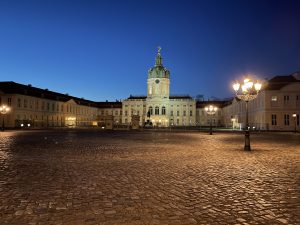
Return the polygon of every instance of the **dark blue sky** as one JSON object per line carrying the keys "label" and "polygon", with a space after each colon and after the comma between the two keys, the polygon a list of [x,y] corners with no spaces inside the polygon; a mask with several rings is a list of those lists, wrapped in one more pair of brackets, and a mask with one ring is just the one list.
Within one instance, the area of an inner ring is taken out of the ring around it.
{"label": "dark blue sky", "polygon": [[195,1],[184,0],[180,1],[141,1],[93,1],[89,0],[75,1],[29,1],[0,0],[0,80],[23,83],[97,101],[124,99],[131,94],[135,95],[146,94],[147,70],[154,65],[158,44],[162,47],[163,64],[171,71],[171,94],[204,94],[206,98],[210,96],[229,97],[233,95],[231,88],[232,81],[249,73],[261,78],[265,78],[283,74],[289,74],[300,70],[300,1],[253,0]]}

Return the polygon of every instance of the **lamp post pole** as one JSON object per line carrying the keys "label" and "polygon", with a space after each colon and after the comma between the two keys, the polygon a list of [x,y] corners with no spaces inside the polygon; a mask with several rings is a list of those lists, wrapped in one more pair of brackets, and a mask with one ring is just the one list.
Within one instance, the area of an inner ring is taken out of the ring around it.
{"label": "lamp post pole", "polygon": [[250,142],[250,130],[249,130],[248,105],[249,101],[253,100],[257,97],[260,90],[261,90],[262,84],[258,82],[255,83],[255,84],[249,79],[245,79],[243,84],[241,86],[239,82],[235,82],[237,83],[233,84],[233,88],[236,93],[236,97],[239,99],[243,100],[245,103],[246,112],[245,131],[245,141],[244,150],[247,151],[251,151]]}
{"label": "lamp post pole", "polygon": [[292,115],[294,119],[294,126],[295,124],[294,131],[296,134],[297,130],[297,123],[296,122],[297,114],[295,113]]}
{"label": "lamp post pole", "polygon": [[212,115],[210,115],[211,119],[210,120],[210,135],[212,135]]}
{"label": "lamp post pole", "polygon": [[213,116],[216,112],[218,108],[216,106],[210,105],[206,107],[205,108],[206,113],[210,116],[210,130],[209,134],[212,135],[212,118]]}
{"label": "lamp post pole", "polygon": [[251,150],[250,143],[250,135],[249,126],[248,111],[248,101],[245,101],[246,107],[246,123],[245,138],[245,143],[244,150],[250,151]]}
{"label": "lamp post pole", "polygon": [[6,114],[10,111],[10,107],[3,105],[1,106],[0,107],[0,112],[3,116],[2,123],[2,131],[6,130],[5,129],[4,122],[4,118],[5,114]]}

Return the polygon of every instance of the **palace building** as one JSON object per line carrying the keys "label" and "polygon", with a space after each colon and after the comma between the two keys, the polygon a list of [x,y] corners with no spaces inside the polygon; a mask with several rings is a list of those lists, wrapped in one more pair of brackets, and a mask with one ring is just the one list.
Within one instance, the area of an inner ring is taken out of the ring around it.
{"label": "palace building", "polygon": [[170,96],[170,71],[163,66],[160,47],[158,51],[156,58],[154,67],[150,68],[148,72],[147,85],[147,96],[131,96],[122,102],[122,110],[124,113],[122,120],[123,123],[131,123],[131,119],[133,115],[140,116],[139,124],[142,126],[147,120],[150,120],[154,126],[162,127],[175,126],[195,126],[196,112],[196,102],[191,96]]}
{"label": "palace building", "polygon": [[[0,115],[5,127],[17,128],[28,127],[46,128],[57,127],[99,127],[109,129],[128,128],[138,128],[150,123],[155,127],[170,127],[191,126],[200,127],[212,125],[218,127],[241,129],[245,128],[245,102],[241,101],[236,98],[224,101],[197,101],[190,96],[180,96],[170,95],[171,72],[164,67],[160,49],[159,47],[156,57],[154,66],[148,70],[147,81],[147,93],[144,97],[131,95],[123,101],[109,102],[97,102],[63,94],[44,89],[16,83],[11,81],[7,82],[0,82],[0,106],[7,106],[11,109],[8,113]],[[300,98],[300,71],[291,75],[277,76],[265,81],[257,98],[249,102],[249,123],[252,129],[269,130],[299,130]],[[219,110],[212,116],[207,114],[204,109],[211,104],[217,106]]]}

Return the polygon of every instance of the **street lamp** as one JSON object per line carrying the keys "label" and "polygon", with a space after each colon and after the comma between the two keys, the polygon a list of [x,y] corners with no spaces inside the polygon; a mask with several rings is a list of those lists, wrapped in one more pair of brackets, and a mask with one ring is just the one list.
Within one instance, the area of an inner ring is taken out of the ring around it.
{"label": "street lamp", "polygon": [[245,139],[245,143],[244,150],[250,151],[251,150],[250,143],[250,135],[248,117],[248,102],[255,99],[258,95],[259,91],[261,90],[262,84],[257,81],[255,84],[251,80],[247,78],[248,79],[245,79],[243,84],[242,85],[238,82],[237,82],[233,84],[233,88],[236,93],[237,98],[241,99],[241,100],[245,101],[246,105],[246,122]]}
{"label": "street lamp", "polygon": [[294,118],[295,129],[294,132],[296,133],[297,126],[296,125],[296,120],[297,114],[295,112],[294,114],[292,114],[293,119]]}
{"label": "street lamp", "polygon": [[10,107],[3,105],[1,106],[0,107],[0,112],[3,116],[2,125],[2,131],[4,131],[4,115],[8,113],[10,111]]}
{"label": "street lamp", "polygon": [[207,114],[211,116],[210,123],[210,135],[212,135],[212,117],[216,112],[218,108],[216,106],[210,105],[206,107],[205,106],[205,110]]}

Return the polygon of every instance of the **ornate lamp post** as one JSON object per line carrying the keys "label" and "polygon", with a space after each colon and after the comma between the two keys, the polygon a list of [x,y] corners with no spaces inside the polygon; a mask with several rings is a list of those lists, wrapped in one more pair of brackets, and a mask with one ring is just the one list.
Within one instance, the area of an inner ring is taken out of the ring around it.
{"label": "ornate lamp post", "polygon": [[210,105],[206,107],[205,106],[205,110],[207,114],[211,116],[210,123],[210,135],[212,135],[212,117],[216,112],[218,108],[216,106]]}
{"label": "ornate lamp post", "polygon": [[296,134],[297,129],[296,120],[297,114],[295,112],[294,114],[292,114],[293,119],[294,118],[295,129],[294,131]]}
{"label": "ornate lamp post", "polygon": [[2,131],[4,131],[4,115],[8,113],[10,111],[10,107],[3,105],[1,106],[0,107],[0,112],[3,116],[2,125]]}
{"label": "ornate lamp post", "polygon": [[254,99],[258,96],[259,91],[261,90],[262,84],[258,82],[255,83],[255,84],[249,79],[245,79],[243,84],[242,85],[238,82],[237,81],[234,85],[233,83],[233,88],[236,93],[237,98],[241,99],[241,100],[245,101],[246,105],[246,120],[245,139],[245,143],[244,150],[250,151],[251,150],[250,143],[250,135],[248,117],[248,102]]}

